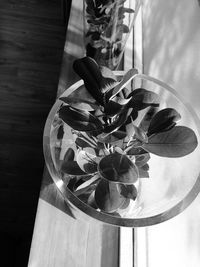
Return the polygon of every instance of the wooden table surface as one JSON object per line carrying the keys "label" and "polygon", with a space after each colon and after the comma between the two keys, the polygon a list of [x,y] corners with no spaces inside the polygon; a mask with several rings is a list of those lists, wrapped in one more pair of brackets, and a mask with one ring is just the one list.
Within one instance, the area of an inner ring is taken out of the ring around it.
{"label": "wooden table surface", "polygon": [[[87,267],[115,267],[122,266],[123,257],[119,258],[120,252],[128,246],[129,250],[134,248],[130,247],[127,240],[123,241],[123,236],[120,234],[123,229],[98,222],[88,216],[88,220],[83,220],[72,215],[70,207],[57,188],[46,169],[45,169],[38,206],[29,259],[29,267]],[[83,34],[83,19],[82,14],[83,4],[83,0],[73,0],[70,15],[65,44],[58,89],[58,96],[72,84],[79,79],[73,71],[72,66],[74,59],[84,56],[84,50],[82,34]],[[128,57],[125,53],[126,62],[125,67],[132,65],[132,58],[130,57],[131,47]],[[129,239],[132,243],[132,238],[133,230],[129,228],[128,233],[130,235]],[[130,267],[133,263],[129,261]],[[130,41],[132,47],[132,38]],[[126,253],[125,258],[128,254],[127,250]]]}

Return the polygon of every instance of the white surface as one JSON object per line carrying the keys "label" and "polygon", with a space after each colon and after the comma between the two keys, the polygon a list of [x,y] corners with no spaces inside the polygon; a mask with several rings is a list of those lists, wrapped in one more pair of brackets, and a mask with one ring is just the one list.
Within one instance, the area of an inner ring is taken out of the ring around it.
{"label": "white surface", "polygon": [[[144,73],[153,76],[166,82],[172,86],[191,104],[200,117],[200,8],[198,0],[167,0],[156,0],[152,1],[148,0],[144,0],[143,13],[143,55]],[[138,263],[137,267],[200,267],[200,196],[195,200],[183,213],[168,221],[158,225],[149,227],[145,229],[138,229],[138,234],[137,243],[141,244],[147,243],[143,248],[138,247],[137,253]],[[143,261],[145,256],[146,262]]]}

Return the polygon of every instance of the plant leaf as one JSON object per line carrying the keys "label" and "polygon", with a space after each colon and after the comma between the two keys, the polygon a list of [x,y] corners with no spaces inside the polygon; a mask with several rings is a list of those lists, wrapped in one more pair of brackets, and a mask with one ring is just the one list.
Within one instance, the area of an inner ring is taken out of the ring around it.
{"label": "plant leaf", "polygon": [[[132,110],[129,116],[126,121],[126,125],[132,124],[132,122],[136,120],[138,118],[138,114],[139,114],[137,110],[133,109]],[[130,130],[132,128],[129,129],[127,130]],[[127,127],[129,128],[129,126]]]}
{"label": "plant leaf", "polygon": [[198,143],[197,138],[193,130],[187,127],[183,126],[175,126],[175,127],[168,131],[155,134],[149,137],[148,142],[143,144],[142,147],[146,150],[159,156],[166,157],[181,157],[186,155],[194,151],[194,150],[197,146]]}
{"label": "plant leaf", "polygon": [[150,124],[150,120],[151,121],[153,117],[156,113],[158,111],[158,107],[151,106],[146,109],[148,109],[146,113],[142,119],[139,124],[139,127],[145,131],[145,133],[148,129]]}
{"label": "plant leaf", "polygon": [[83,110],[91,111],[96,109],[98,106],[95,99],[92,97],[90,93],[86,90],[85,85],[81,85],[81,86],[71,93],[70,95],[66,97],[65,96],[58,98],[62,101],[67,104],[68,104],[73,107],[76,108]]}
{"label": "plant leaf", "polygon": [[83,179],[83,181],[78,187],[76,186],[74,193],[77,196],[82,200],[86,200],[86,202],[88,198],[91,193],[95,190],[98,183],[101,178],[97,175],[93,175],[95,176],[91,176],[89,177],[91,178],[84,181]]}
{"label": "plant leaf", "polygon": [[127,155],[140,155],[148,153],[147,152],[147,151],[140,147],[130,147],[132,148],[128,150]]}
{"label": "plant leaf", "polygon": [[61,165],[61,171],[69,175],[86,175],[86,174],[79,166],[76,161],[63,161]]}
{"label": "plant leaf", "polygon": [[121,110],[121,112],[117,115],[115,120],[110,124],[105,126],[104,129],[104,133],[111,133],[119,129],[126,121],[128,117],[129,113],[129,108],[126,106],[124,106]]}
{"label": "plant leaf", "polygon": [[65,162],[69,161],[73,161],[74,159],[75,153],[73,149],[72,148],[68,148],[64,156],[64,160]]}
{"label": "plant leaf", "polygon": [[150,157],[150,156],[148,152],[147,153],[140,155],[136,155],[135,158],[135,163],[138,169],[140,179],[141,178],[149,178],[149,172],[148,174],[149,166],[147,163],[149,161]]}
{"label": "plant leaf", "polygon": [[104,104],[104,91],[111,87],[111,88],[116,84],[116,80],[109,70],[106,68],[100,67],[95,60],[89,57],[83,57],[85,58],[78,59],[74,61],[73,67],[75,71],[84,81],[85,86],[88,91],[99,104],[103,106]]}
{"label": "plant leaf", "polygon": [[93,181],[94,175],[95,174],[87,174],[83,175],[75,176],[72,177],[71,175],[70,180],[68,184],[68,188],[72,191],[74,192],[76,189],[82,187],[80,186],[86,183],[84,182],[90,181],[87,183],[91,183]]}
{"label": "plant leaf", "polygon": [[97,163],[96,161],[97,159],[95,155],[91,154],[88,153],[83,150],[82,151],[81,149],[77,155],[77,162],[79,166],[81,169],[82,170],[86,173],[91,174],[97,172]]}
{"label": "plant leaf", "polygon": [[119,84],[116,86],[115,87],[112,92],[112,97],[111,95],[110,100],[114,98],[124,87],[128,84],[133,77],[133,76],[137,74],[139,72],[135,69],[130,69],[123,77]]}
{"label": "plant leaf", "polygon": [[78,188],[76,187],[78,187],[87,181],[92,179],[93,175],[94,174],[86,174],[84,175],[78,175],[71,177],[70,178],[70,179],[67,185],[69,189],[73,192]]}
{"label": "plant leaf", "polygon": [[122,25],[123,29],[123,33],[128,33],[129,31],[129,27],[126,25],[124,24]]}
{"label": "plant leaf", "polygon": [[159,95],[154,92],[142,88],[138,88],[134,90],[128,95],[128,98],[132,97],[131,101],[129,102],[129,106],[134,108],[136,110],[141,110],[149,106],[159,106]]}
{"label": "plant leaf", "polygon": [[135,159],[135,163],[137,167],[142,167],[143,166],[149,161],[150,157],[150,156],[148,152],[147,153],[140,155],[136,155]]}
{"label": "plant leaf", "polygon": [[177,121],[181,119],[181,116],[175,109],[171,108],[166,108],[162,110],[161,110],[155,114],[150,122],[150,124],[148,130],[148,136],[153,135],[151,134],[158,133],[163,131],[167,131],[175,126]]}
{"label": "plant leaf", "polygon": [[136,187],[132,184],[125,185],[123,184],[119,184],[120,190],[120,194],[124,196],[126,198],[130,199],[135,200],[137,196],[137,191]]}
{"label": "plant leaf", "polygon": [[121,111],[122,107],[123,106],[113,101],[109,101],[108,103],[104,105],[104,112],[106,115],[111,117],[117,114]]}
{"label": "plant leaf", "polygon": [[149,172],[148,174],[149,165],[147,164],[143,165],[145,166],[139,167],[138,168],[139,178],[149,178]]}
{"label": "plant leaf", "polygon": [[100,70],[102,75],[104,79],[103,80],[103,84],[101,84],[103,93],[104,93],[109,89],[113,87],[118,83],[117,80],[117,79],[113,72],[108,68],[104,66],[100,66]]}
{"label": "plant leaf", "polygon": [[100,66],[100,70],[103,77],[111,80],[110,81],[110,82],[117,81],[117,78],[113,72],[114,71],[111,71],[108,67],[102,66]]}
{"label": "plant leaf", "polygon": [[108,135],[109,134],[103,134],[105,133],[98,135],[100,136],[97,136],[99,142],[104,143],[115,144],[115,145],[120,141],[126,137],[126,132],[120,131],[119,130],[114,132],[113,133]]}
{"label": "plant leaf", "polygon": [[101,131],[102,129],[102,125],[99,119],[91,114],[90,112],[76,109],[69,106],[62,106],[59,111],[59,117],[66,123],[75,130],[82,131]]}
{"label": "plant leaf", "polygon": [[90,147],[95,148],[96,146],[90,142],[80,137],[77,137],[75,141],[76,145],[81,148],[85,148]]}
{"label": "plant leaf", "polygon": [[126,199],[123,195],[121,195],[119,191],[118,184],[107,182],[109,181],[104,180],[100,180],[100,181],[95,191],[95,201],[99,209],[104,210],[102,211],[108,212],[110,213],[115,211],[122,206]]}
{"label": "plant leaf", "polygon": [[148,139],[145,132],[144,132],[142,128],[135,126],[132,122],[133,128],[134,130],[133,135],[136,139],[142,142],[147,142]]}
{"label": "plant leaf", "polygon": [[102,77],[100,69],[98,65],[95,60],[89,57],[83,57],[85,58],[81,58],[74,61],[73,66],[73,67],[75,71],[80,77],[82,80],[83,78],[87,91],[93,96],[96,101],[102,105],[103,105],[103,92],[102,94],[100,85],[102,81]]}
{"label": "plant leaf", "polygon": [[133,162],[125,155],[120,154],[116,152],[111,154],[110,154],[101,159],[98,165],[98,170],[102,177],[107,180],[109,181],[121,183],[133,183],[137,181],[138,177],[138,173],[137,168]]}
{"label": "plant leaf", "polygon": [[123,12],[132,13],[136,12],[132,9],[123,7]]}
{"label": "plant leaf", "polygon": [[121,105],[125,105],[132,99],[128,99],[120,97],[115,97],[113,100],[117,103]]}

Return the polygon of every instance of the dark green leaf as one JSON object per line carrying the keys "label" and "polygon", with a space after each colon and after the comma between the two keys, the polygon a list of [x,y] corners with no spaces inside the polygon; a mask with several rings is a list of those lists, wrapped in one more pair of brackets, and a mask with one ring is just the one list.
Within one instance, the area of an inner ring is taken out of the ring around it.
{"label": "dark green leaf", "polygon": [[100,69],[99,65],[97,64],[95,60],[89,57],[83,57],[85,58],[78,59],[74,61],[73,67],[77,74],[84,80],[85,86],[88,91],[99,104],[103,106],[104,104],[104,91],[111,87],[112,88],[116,82],[116,80],[112,78],[111,77],[110,70],[103,68]]}
{"label": "dark green leaf", "polygon": [[167,131],[175,126],[177,121],[180,120],[181,116],[175,109],[171,108],[166,108],[162,110],[161,110],[154,115],[150,123],[148,130],[148,136],[153,135],[151,134],[158,133],[163,131]]}
{"label": "dark green leaf", "polygon": [[95,110],[98,106],[96,102],[96,101],[86,89],[84,85],[82,85],[74,91],[68,96],[66,97],[64,96],[59,98],[60,100],[73,107],[78,109],[90,111]]}
{"label": "dark green leaf", "polygon": [[62,106],[59,111],[59,117],[66,123],[75,130],[82,131],[101,131],[102,129],[102,125],[99,119],[94,116],[89,112],[76,109],[69,106]]}
{"label": "dark green leaf", "polygon": [[136,110],[141,110],[149,106],[159,106],[159,98],[158,94],[157,94],[153,92],[142,88],[140,88],[133,90],[128,96],[128,98],[132,98],[130,102],[129,100],[129,106],[134,108]]}
{"label": "dark green leaf", "polygon": [[100,69],[98,65],[95,60],[89,57],[83,57],[85,58],[78,59],[74,61],[73,66],[73,67],[75,71],[80,77],[80,78],[84,80],[85,85],[89,93],[93,96],[96,101],[102,105],[104,104],[103,101],[103,95],[101,89],[102,77]]}
{"label": "dark green leaf", "polygon": [[158,111],[158,107],[150,106],[148,109],[148,110],[142,120],[139,125],[139,127],[145,131],[147,131],[149,127],[150,123],[150,121],[151,121],[153,117],[156,113]]}
{"label": "dark green leaf", "polygon": [[91,147],[93,148],[97,147],[95,145],[88,141],[83,138],[79,137],[77,137],[75,141],[76,145],[80,147],[81,148]]}
{"label": "dark green leaf", "polygon": [[69,161],[73,161],[74,159],[75,153],[73,149],[72,148],[68,148],[64,156],[64,160],[65,162]]}
{"label": "dark green leaf", "polygon": [[130,199],[135,200],[137,196],[137,191],[136,187],[132,184],[127,185],[121,184],[119,184],[120,190],[120,194],[124,196],[126,198]]}
{"label": "dark green leaf", "polygon": [[69,175],[86,175],[86,173],[82,170],[81,169],[77,163],[76,161],[63,161],[61,167],[61,171]]}
{"label": "dark green leaf", "polygon": [[175,126],[175,127],[168,131],[155,134],[149,137],[148,142],[148,143],[143,144],[143,148],[146,150],[159,156],[166,157],[181,157],[186,155],[194,151],[195,147],[196,148],[198,143],[197,138],[193,130],[187,127],[183,126]]}
{"label": "dark green leaf", "polygon": [[105,103],[104,110],[104,112],[106,115],[111,117],[117,114],[121,111],[122,107],[123,106],[113,101],[109,101],[106,105]]}
{"label": "dark green leaf", "polygon": [[98,166],[98,170],[102,177],[107,180],[109,181],[123,183],[133,183],[137,181],[138,177],[138,173],[137,168],[133,162],[125,155],[120,154],[116,152],[115,153],[108,155],[101,159]]}
{"label": "dark green leaf", "polygon": [[129,31],[129,27],[128,26],[123,24],[122,26],[123,28],[123,33],[128,33]]}
{"label": "dark green leaf", "polygon": [[113,212],[120,208],[126,200],[126,198],[122,195],[119,192],[119,188],[118,184],[108,182],[105,180],[101,180],[97,186],[97,187],[95,191],[95,201],[99,209],[106,212]]}

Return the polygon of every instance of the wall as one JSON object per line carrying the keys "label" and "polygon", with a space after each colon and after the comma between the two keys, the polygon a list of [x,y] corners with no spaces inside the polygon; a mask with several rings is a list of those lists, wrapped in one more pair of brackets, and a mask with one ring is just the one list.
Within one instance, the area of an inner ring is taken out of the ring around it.
{"label": "wall", "polygon": [[[200,3],[196,0],[156,0],[152,1],[148,0],[143,0],[143,61],[144,73],[153,76],[166,82],[178,90],[178,91],[193,107],[200,118]],[[200,194],[195,200],[183,213],[168,221],[161,224],[143,229],[146,236],[146,253],[137,255],[138,259],[138,266],[143,267],[200,267]],[[140,237],[140,228],[138,231],[138,237]],[[145,258],[145,264],[141,257]]]}

